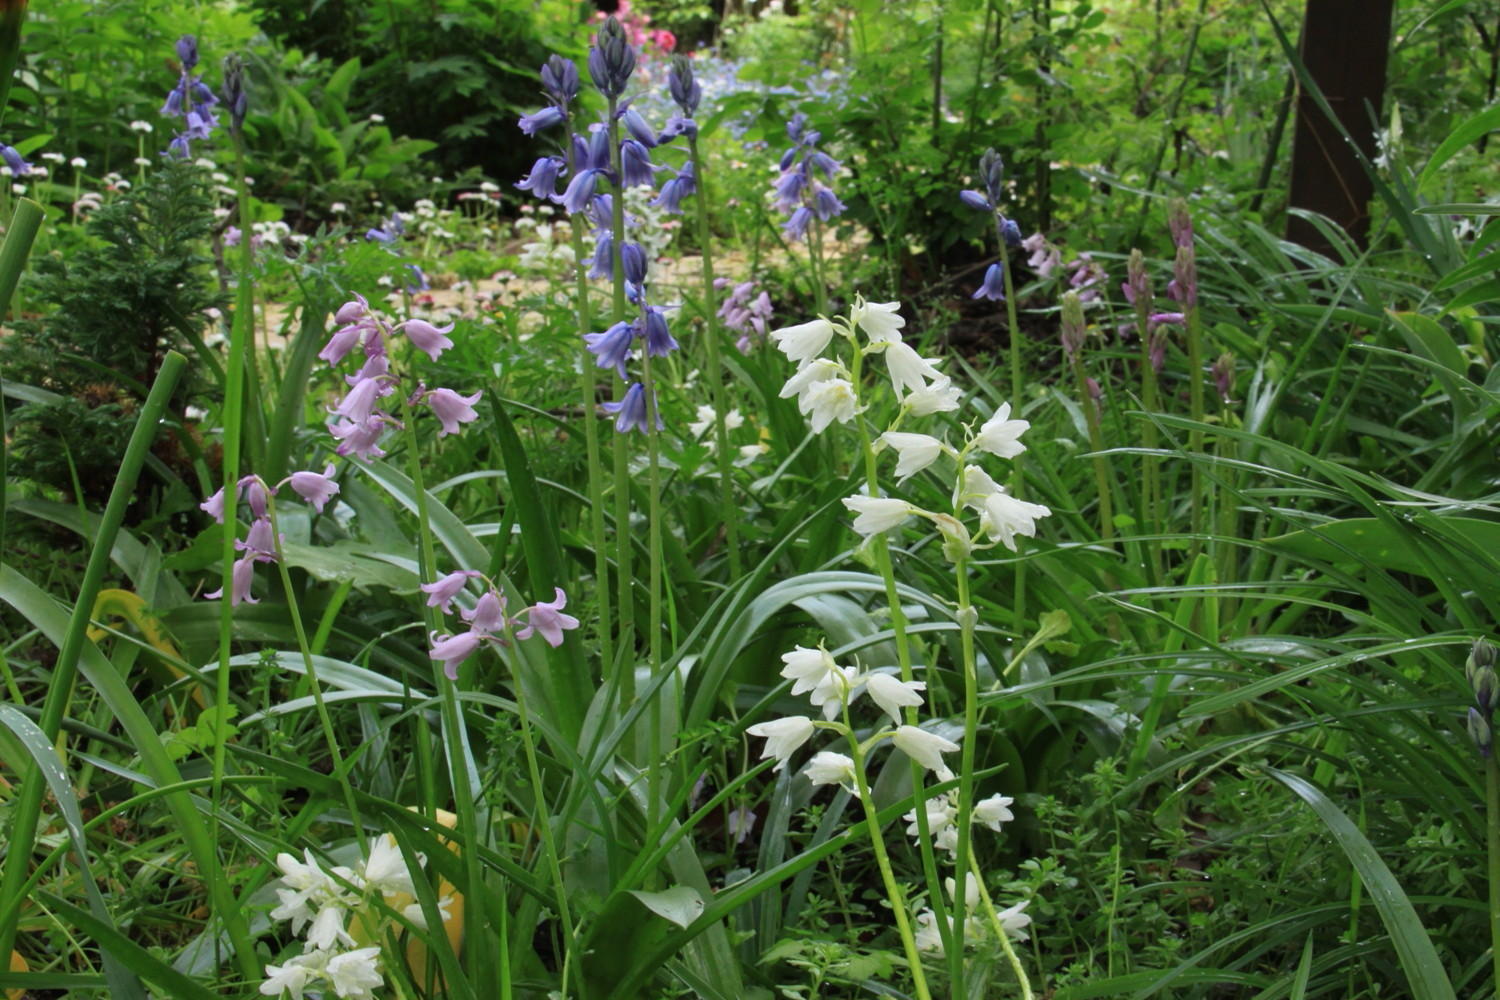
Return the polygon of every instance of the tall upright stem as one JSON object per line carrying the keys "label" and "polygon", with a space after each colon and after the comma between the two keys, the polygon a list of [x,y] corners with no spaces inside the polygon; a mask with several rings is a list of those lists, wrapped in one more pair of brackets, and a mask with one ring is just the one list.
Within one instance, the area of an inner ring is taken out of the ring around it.
{"label": "tall upright stem", "polygon": [[957,876],[953,896],[953,949],[962,959],[967,916],[967,890],[965,884],[971,864],[971,833],[974,802],[974,768],[978,722],[977,660],[974,634],[978,614],[971,601],[966,559],[961,558],[954,564],[957,590],[957,616],[960,624],[962,666],[964,678],[964,736],[962,740],[955,868]]}
{"label": "tall upright stem", "polygon": [[703,300],[710,387],[715,418],[716,455],[720,482],[719,502],[721,522],[725,527],[730,579],[739,580],[741,569],[741,556],[738,540],[738,518],[734,513],[732,468],[726,421],[725,378],[720,353],[721,347],[717,311],[706,183],[707,177],[703,158],[700,154],[696,136],[688,136],[690,156],[696,180],[697,225],[702,265]]}
{"label": "tall upright stem", "polygon": [[[618,704],[621,708],[635,699],[633,681],[635,632],[632,565],[633,561],[628,466],[627,436],[617,432],[612,439],[615,501],[616,567],[618,590],[619,618],[616,679]],[[611,97],[608,106],[608,125],[610,140],[610,161],[615,180],[611,205],[613,297],[612,302],[612,323],[624,322],[626,314],[625,281],[622,258],[622,247],[625,236],[624,187],[620,145],[620,125],[617,117],[618,99]],[[625,380],[616,376],[617,397],[623,398]]]}
{"label": "tall upright stem", "polygon": [[1500,998],[1500,763],[1492,755],[1485,760],[1487,796],[1487,843],[1489,898],[1489,910],[1495,995]]}
{"label": "tall upright stem", "polygon": [[[1023,366],[1021,334],[1018,322],[1013,281],[1008,261],[1008,252],[1000,216],[996,215],[996,224],[999,254],[1006,299],[1006,310],[1009,344],[1011,385],[1010,396],[1015,417],[1023,417]],[[1018,558],[1014,568],[1013,629],[1017,635],[1023,633],[1026,617],[1026,562]],[[1020,494],[1023,480],[1024,454],[1013,458],[1009,489],[1014,494]]]}

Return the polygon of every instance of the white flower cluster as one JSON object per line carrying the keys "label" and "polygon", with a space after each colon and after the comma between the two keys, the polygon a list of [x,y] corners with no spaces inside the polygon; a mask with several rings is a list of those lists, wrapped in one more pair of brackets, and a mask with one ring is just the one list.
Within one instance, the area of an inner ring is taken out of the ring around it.
{"label": "white flower cluster", "polygon": [[[1016,552],[1016,536],[1034,537],[1037,519],[1050,515],[1050,508],[1015,498],[973,461],[983,453],[1010,460],[1026,450],[1019,437],[1031,426],[1028,421],[1013,418],[1010,403],[1004,403],[957,449],[938,436],[898,430],[905,419],[958,410],[962,393],[936,367],[938,359],[923,358],[901,339],[904,320],[898,313],[899,303],[867,303],[857,297],[848,319],[818,320],[770,332],[774,344],[799,367],[780,392],[783,398],[797,397],[800,410],[809,417],[814,433],[820,433],[834,422],[846,423],[865,410],[857,377],[865,356],[883,354],[892,387],[902,406],[892,424],[878,439],[877,447],[895,451],[898,483],[927,468],[948,454],[956,463],[952,515],[929,511],[897,498],[857,494],[842,501],[855,516],[852,528],[866,538],[895,529],[913,515],[929,519],[944,537],[944,553],[954,561],[979,548],[960,519],[966,510],[979,514],[978,531],[990,541]],[[850,343],[855,355],[851,366],[825,355],[837,334]]]}
{"label": "white flower cluster", "polygon": [[[283,886],[276,890],[279,903],[270,915],[273,920],[290,922],[295,935],[306,931],[304,952],[279,965],[268,965],[260,991],[263,995],[301,1000],[308,989],[354,1000],[372,1000],[383,983],[377,946],[360,947],[348,924],[353,916],[355,929],[364,940],[380,940],[379,928],[386,918],[373,907],[377,895],[395,905],[416,895],[412,872],[393,838],[387,834],[371,840],[369,857],[353,869],[339,865],[325,872],[308,850],[301,862],[289,853],[280,853],[276,859]],[[427,929],[420,903],[412,902],[399,908],[403,919],[420,929]],[[439,912],[446,921],[454,898],[446,894],[438,900]]]}
{"label": "white flower cluster", "polygon": [[[982,939],[989,925],[979,916],[980,894],[977,880],[972,877],[965,877],[965,908],[968,915],[965,921],[965,941],[972,943]],[[915,942],[919,950],[940,953],[944,951],[943,936],[939,929],[937,916],[932,909],[922,909],[916,916]],[[1029,936],[1025,928],[1031,924],[1031,917],[1023,912],[1031,900],[1024,901],[997,912],[996,919],[1007,936],[1016,940],[1027,940]],[[949,898],[953,899],[957,890],[956,880],[950,877],[943,882]],[[951,914],[945,914],[951,928],[953,918]]]}

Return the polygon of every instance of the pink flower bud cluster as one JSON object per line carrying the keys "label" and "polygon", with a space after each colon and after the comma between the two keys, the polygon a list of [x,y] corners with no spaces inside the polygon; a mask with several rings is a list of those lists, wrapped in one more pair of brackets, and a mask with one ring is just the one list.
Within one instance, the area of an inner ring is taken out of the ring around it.
{"label": "pink flower bud cluster", "polygon": [[[756,295],[756,286],[753,280],[737,284],[723,303],[717,314],[727,328],[740,334],[735,345],[742,354],[748,354],[756,345],[765,339],[768,323],[773,314],[773,307],[767,292],[763,290]],[[729,286],[728,278],[717,278],[714,283],[717,289]]]}
{"label": "pink flower bud cluster", "polygon": [[[422,319],[410,318],[392,327],[369,308],[368,301],[356,294],[355,300],[345,303],[334,316],[339,325],[318,356],[336,367],[359,346],[365,360],[359,370],[344,378],[350,389],[332,412],[338,418],[328,429],[339,442],[336,453],[371,458],[386,454],[378,445],[385,427],[398,423],[392,415],[380,407],[381,401],[396,392],[398,379],[391,373],[388,342],[396,333],[403,333],[412,345],[436,361],[443,351],[455,345],[447,335],[454,329],[452,324],[440,328]],[[473,407],[482,394],[477,392],[467,397],[447,388],[428,389],[419,385],[411,402],[427,404],[441,423],[439,437],[459,432],[459,425],[478,419]]]}
{"label": "pink flower bud cluster", "polygon": [[[305,501],[311,504],[320,514],[328,501],[339,492],[339,485],[333,480],[334,468],[330,463],[322,473],[310,471],[297,471],[275,486],[268,486],[254,473],[243,478],[236,483],[236,503],[245,502],[250,508],[252,521],[245,539],[235,541],[235,550],[245,554],[234,562],[231,573],[231,606],[237,606],[241,603],[258,603],[251,593],[255,562],[277,562],[278,539],[273,534],[273,524],[269,510],[269,499],[281,485],[288,485]],[[226,503],[223,488],[221,488],[199,506],[222,526],[225,522]],[[217,599],[223,596],[223,587],[203,595],[209,599]]]}
{"label": "pink flower bud cluster", "polygon": [[[468,630],[447,635],[436,632],[431,633],[429,657],[443,663],[447,678],[456,681],[458,667],[481,646],[489,642],[504,643],[504,635],[509,632],[522,641],[539,634],[554,649],[562,644],[564,631],[579,628],[579,620],[563,612],[567,599],[563,590],[556,588],[553,601],[536,603],[511,616],[506,613],[507,598],[491,585],[470,609],[459,609],[459,617],[469,625]],[[445,614],[453,613],[453,602],[471,579],[483,579],[482,573],[470,570],[458,570],[420,588],[428,595],[427,606],[439,608]]]}

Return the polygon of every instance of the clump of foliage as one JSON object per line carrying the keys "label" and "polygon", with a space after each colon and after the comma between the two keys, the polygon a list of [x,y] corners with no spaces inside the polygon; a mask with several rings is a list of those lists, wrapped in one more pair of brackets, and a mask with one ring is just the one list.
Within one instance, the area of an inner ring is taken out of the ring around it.
{"label": "clump of foliage", "polygon": [[54,252],[36,259],[34,277],[27,287],[28,302],[48,309],[41,317],[21,321],[0,352],[9,379],[43,390],[11,416],[11,473],[66,492],[96,497],[106,493],[130,430],[129,415],[137,409],[169,348],[200,341],[199,328],[204,311],[221,301],[211,279],[205,245],[215,226],[211,201],[199,167],[171,160],[151,172],[143,186],[98,209],[88,220],[84,244],[65,255]]}

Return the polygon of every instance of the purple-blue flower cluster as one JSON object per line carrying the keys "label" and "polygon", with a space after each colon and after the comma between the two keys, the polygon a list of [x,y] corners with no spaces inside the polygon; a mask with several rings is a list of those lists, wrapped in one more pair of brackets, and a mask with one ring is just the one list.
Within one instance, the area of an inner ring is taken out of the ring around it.
{"label": "purple-blue flower cluster", "polygon": [[[994,149],[988,149],[982,156],[980,162],[980,174],[985,191],[968,189],[960,192],[959,198],[968,208],[989,213],[995,221],[997,238],[1006,248],[1015,249],[1023,247],[1023,238],[1017,222],[1002,215],[999,207],[1003,202],[1004,161]],[[1005,300],[1005,267],[998,261],[989,265],[980,288],[972,295],[973,299]]]}
{"label": "purple-blue flower cluster", "polygon": [[194,140],[208,139],[219,123],[214,109],[220,100],[194,72],[199,59],[198,47],[194,35],[184,35],[177,42],[175,48],[181,68],[178,82],[168,94],[160,113],[169,117],[182,117],[185,127],[169,144],[167,155],[186,160],[191,156],[190,143]]}
{"label": "purple-blue flower cluster", "polygon": [[790,240],[804,239],[814,218],[825,223],[842,214],[846,207],[829,186],[841,165],[817,146],[822,133],[807,128],[807,114],[798,111],[786,125],[787,134],[793,145],[785,151],[780,162],[781,173],[774,185],[777,207],[789,217],[782,229]]}

